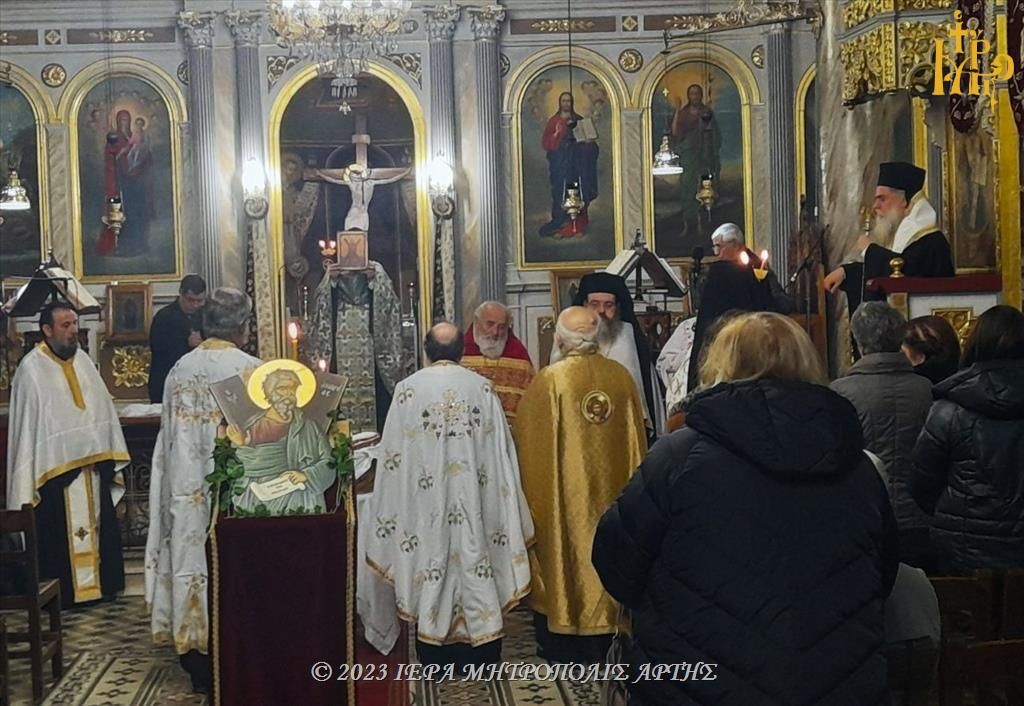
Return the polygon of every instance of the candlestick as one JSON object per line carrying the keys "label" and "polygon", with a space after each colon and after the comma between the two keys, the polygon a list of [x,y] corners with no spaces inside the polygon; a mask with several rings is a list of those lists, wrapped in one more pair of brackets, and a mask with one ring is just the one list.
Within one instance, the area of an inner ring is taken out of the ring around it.
{"label": "candlestick", "polygon": [[298,324],[293,321],[288,324],[288,336],[290,341],[291,355],[291,359],[298,361],[299,359],[299,340],[300,330]]}

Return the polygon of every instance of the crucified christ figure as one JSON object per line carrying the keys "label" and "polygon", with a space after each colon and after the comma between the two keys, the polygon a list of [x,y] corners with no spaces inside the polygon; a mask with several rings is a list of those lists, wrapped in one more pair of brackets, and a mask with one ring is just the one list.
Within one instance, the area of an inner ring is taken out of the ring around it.
{"label": "crucified christ figure", "polygon": [[412,167],[400,168],[367,168],[357,162],[343,169],[330,169],[308,168],[304,170],[303,179],[307,181],[319,180],[348,187],[351,193],[352,201],[351,206],[345,218],[344,229],[369,231],[369,206],[375,187],[399,181],[410,173]]}

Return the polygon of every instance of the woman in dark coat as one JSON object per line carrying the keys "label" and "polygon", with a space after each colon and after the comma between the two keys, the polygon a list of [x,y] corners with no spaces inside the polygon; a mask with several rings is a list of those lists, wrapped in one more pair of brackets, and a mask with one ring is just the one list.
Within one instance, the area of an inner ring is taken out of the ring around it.
{"label": "woman in dark coat", "polygon": [[[710,345],[700,378],[709,388],[697,393],[686,406],[686,427],[657,442],[619,499],[603,516],[594,541],[593,562],[608,592],[632,611],[634,638],[625,656],[631,668],[631,702],[647,706],[725,705],[746,706],[874,706],[886,702],[883,605],[897,574],[895,521],[883,482],[863,449],[861,426],[852,404],[827,388],[823,366],[809,337],[788,317],[764,312],[743,314],[725,324]],[[655,680],[643,670],[680,663],[715,665],[697,668],[688,680]]]}
{"label": "woman in dark coat", "polygon": [[908,322],[904,331],[901,350],[914,367],[915,373],[925,377],[935,386],[958,371],[961,355],[959,339],[951,324],[944,318],[932,314],[912,319]]}
{"label": "woman in dark coat", "polygon": [[936,398],[914,450],[915,467],[910,480],[910,491],[920,507],[934,516],[932,535],[944,573],[969,573],[978,568],[1024,568],[1024,314],[1012,307],[1003,305],[984,311],[965,345],[961,371],[933,388]]}

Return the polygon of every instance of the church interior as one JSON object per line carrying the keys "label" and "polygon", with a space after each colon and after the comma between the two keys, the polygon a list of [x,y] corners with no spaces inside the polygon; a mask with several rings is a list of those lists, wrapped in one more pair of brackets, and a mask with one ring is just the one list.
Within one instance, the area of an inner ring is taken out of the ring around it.
{"label": "church interior", "polygon": [[342,704],[353,706],[528,704],[1024,704],[1024,226],[1024,0],[0,0],[0,704]]}

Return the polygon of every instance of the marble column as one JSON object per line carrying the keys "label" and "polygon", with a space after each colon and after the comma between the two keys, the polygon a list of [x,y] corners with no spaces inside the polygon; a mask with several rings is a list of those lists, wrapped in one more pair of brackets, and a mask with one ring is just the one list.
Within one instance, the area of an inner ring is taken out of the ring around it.
{"label": "marble column", "polygon": [[183,30],[188,51],[189,79],[189,111],[192,130],[196,217],[194,222],[198,231],[200,247],[200,273],[205,279],[210,291],[221,285],[222,279],[222,265],[217,233],[216,189],[218,174],[216,166],[213,64],[213,41],[216,12],[182,12],[177,23]]}
{"label": "marble column", "polygon": [[506,14],[501,6],[493,5],[487,7],[470,9],[474,37],[476,72],[476,94],[479,147],[478,154],[479,194],[481,283],[480,294],[482,300],[504,300],[506,253],[502,209],[500,129],[501,111],[501,86],[497,38]]}
{"label": "marble column", "polygon": [[430,99],[430,135],[431,157],[443,159],[455,169],[456,143],[456,118],[454,76],[453,39],[460,16],[460,7],[446,4],[425,8],[425,13],[427,20]]}
{"label": "marble column", "polygon": [[[259,49],[266,19],[265,12],[256,11],[235,11],[226,13],[225,20],[235,42],[235,59],[239,132],[241,175],[251,159],[265,169],[266,159],[263,138],[264,130]],[[256,328],[259,351],[268,356],[275,346],[274,308],[270,284],[273,276],[269,259],[270,246],[266,218],[251,219],[243,213],[239,216],[248,222],[246,230],[251,241],[254,278],[256,282],[255,293]],[[239,190],[239,199],[243,196]]]}
{"label": "marble column", "polygon": [[796,182],[794,146],[794,103],[795,97],[793,81],[792,36],[787,23],[772,24],[768,35],[766,57],[768,80],[767,120],[770,172],[771,237],[770,244],[771,265],[781,280],[789,279],[788,246],[797,224],[796,199],[793,186]]}
{"label": "marble column", "polygon": [[[454,34],[460,18],[461,7],[445,4],[439,4],[425,9],[428,44],[430,107],[430,154],[432,159],[440,159],[452,167],[456,185],[460,182],[456,161],[456,114],[453,45]],[[461,270],[459,248],[454,244],[463,218],[459,208],[458,189],[455,195],[456,209],[450,220],[441,222],[435,232],[439,242],[434,250],[437,261],[433,263],[434,279],[442,288],[442,292],[433,292],[434,307],[433,316],[453,320],[459,308],[459,293],[456,285],[457,273]],[[427,267],[429,263],[421,263],[420,267]]]}

